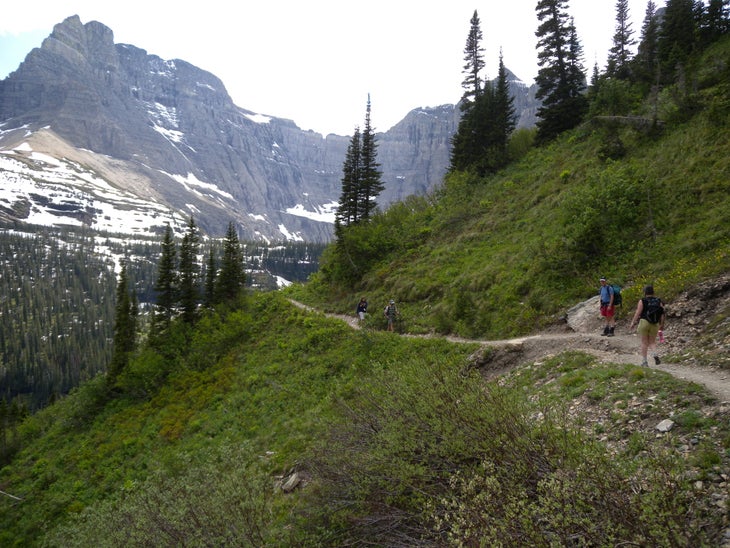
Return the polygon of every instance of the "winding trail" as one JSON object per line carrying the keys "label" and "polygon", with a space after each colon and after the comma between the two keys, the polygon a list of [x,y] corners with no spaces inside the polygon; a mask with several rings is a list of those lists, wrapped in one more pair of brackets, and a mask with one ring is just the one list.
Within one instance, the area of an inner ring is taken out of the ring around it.
{"label": "winding trail", "polygon": [[[554,333],[548,332],[510,339],[492,340],[467,339],[453,336],[423,335],[403,335],[410,337],[433,338],[439,337],[454,343],[465,343],[496,347],[519,346],[523,354],[521,361],[530,362],[568,350],[577,350],[592,354],[603,362],[626,363],[638,364],[640,343],[636,335],[618,335],[609,338],[598,335],[572,332]],[[663,363],[656,365],[650,365],[649,368],[663,371],[683,380],[702,385],[722,403],[730,403],[730,371],[718,368],[694,365],[683,365],[679,363]],[[361,329],[357,317],[339,314],[323,313],[327,317],[334,318],[344,321],[354,329]],[[321,314],[318,310],[299,302],[289,299],[292,304],[304,310]]]}

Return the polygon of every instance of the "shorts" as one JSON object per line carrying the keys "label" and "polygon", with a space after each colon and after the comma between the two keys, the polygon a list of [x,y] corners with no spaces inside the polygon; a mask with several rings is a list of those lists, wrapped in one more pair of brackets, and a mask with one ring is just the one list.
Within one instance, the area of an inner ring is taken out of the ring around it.
{"label": "shorts", "polygon": [[614,316],[615,308],[614,306],[610,306],[607,304],[601,304],[600,309],[600,314],[602,317],[611,318]]}
{"label": "shorts", "polygon": [[643,336],[647,336],[651,339],[653,339],[657,336],[659,329],[659,323],[653,324],[645,319],[640,319],[637,329],[637,333]]}

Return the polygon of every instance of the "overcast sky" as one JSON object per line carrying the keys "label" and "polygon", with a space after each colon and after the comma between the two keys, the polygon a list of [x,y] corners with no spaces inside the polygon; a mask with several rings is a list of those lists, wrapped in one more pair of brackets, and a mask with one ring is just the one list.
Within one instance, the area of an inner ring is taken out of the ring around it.
{"label": "overcast sky", "polygon": [[[372,104],[371,122],[376,131],[386,131],[414,108],[457,103],[462,93],[464,48],[475,9],[480,17],[487,77],[496,77],[500,47],[503,51],[505,66],[530,85],[537,73],[535,0],[455,0],[431,3],[420,0],[370,0],[361,3],[344,0],[276,0],[232,3],[227,0],[210,0],[192,3],[166,0],[101,1],[97,0],[35,0],[30,3],[12,3],[3,7],[0,19],[0,79],[14,71],[33,47],[39,47],[57,23],[74,14],[85,24],[95,19],[112,29],[115,43],[132,44],[164,59],[182,59],[219,77],[237,106],[259,113],[292,119],[301,129],[351,136],[355,126],[362,126],[368,94]],[[584,48],[584,63],[589,76],[596,61],[602,70],[615,30],[615,0],[569,0],[569,10]],[[638,39],[648,0],[628,0],[634,37]],[[655,0],[657,7],[664,6],[664,0]]]}

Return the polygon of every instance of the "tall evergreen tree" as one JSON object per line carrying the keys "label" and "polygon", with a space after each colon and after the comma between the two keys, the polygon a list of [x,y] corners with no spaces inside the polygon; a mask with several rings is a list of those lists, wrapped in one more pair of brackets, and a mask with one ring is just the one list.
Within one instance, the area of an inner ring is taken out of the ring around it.
{"label": "tall evergreen tree", "polygon": [[188,323],[193,323],[197,315],[197,308],[200,301],[200,285],[199,278],[200,268],[197,262],[198,246],[199,238],[198,229],[192,216],[191,216],[188,223],[187,230],[182,240],[180,251],[179,270],[179,302],[183,320]]}
{"label": "tall evergreen tree", "polygon": [[126,366],[130,355],[135,349],[136,342],[137,314],[136,298],[130,296],[127,265],[123,263],[119,278],[116,293],[116,302],[113,347],[112,356],[107,374],[109,381],[113,382]]}
{"label": "tall evergreen tree", "polygon": [[622,79],[628,79],[630,75],[630,67],[631,53],[630,49],[636,42],[633,38],[633,30],[631,27],[629,12],[629,4],[628,0],[617,0],[616,5],[616,23],[615,32],[613,36],[613,44],[608,55],[606,72],[607,76]]}
{"label": "tall evergreen tree", "polygon": [[538,117],[536,141],[542,143],[551,140],[562,132],[578,125],[587,109],[587,100],[583,93],[586,86],[582,63],[582,47],[578,39],[573,22],[567,15],[567,0],[539,0],[536,7],[537,16],[540,23],[536,32],[538,39],[538,64],[540,68],[536,80],[538,90],[535,96],[543,101],[538,111]]}
{"label": "tall evergreen tree", "polygon": [[360,219],[359,200],[360,168],[361,162],[361,135],[359,127],[356,127],[347,149],[346,156],[343,167],[342,190],[335,219],[336,231],[341,227],[355,223]]}
{"label": "tall evergreen tree", "polygon": [[633,72],[637,81],[652,84],[656,82],[658,75],[658,48],[659,22],[655,4],[652,0],[648,0],[644,18],[642,25],[640,40],[638,46],[637,53],[632,62],[633,66]]}
{"label": "tall evergreen tree", "polygon": [[178,301],[178,284],[176,248],[173,231],[167,222],[161,246],[161,254],[158,266],[158,273],[154,288],[157,296],[156,301],[154,322],[157,330],[163,330],[168,327],[174,312],[174,308]]}
{"label": "tall evergreen tree", "polygon": [[361,160],[359,172],[360,179],[359,192],[359,208],[361,212],[360,218],[366,222],[373,214],[377,206],[377,198],[384,188],[384,184],[381,179],[382,175],[380,169],[380,165],[377,161],[377,141],[375,135],[375,131],[371,124],[371,106],[370,97],[368,93],[365,122],[362,134],[362,144],[360,158]]}
{"label": "tall evergreen tree", "polygon": [[702,26],[702,39],[703,45],[707,45],[717,40],[722,36],[730,32],[730,10],[728,7],[730,4],[730,0],[710,0],[708,4],[704,23]]}
{"label": "tall evergreen tree", "polygon": [[483,36],[477,11],[475,10],[470,21],[470,30],[467,39],[464,51],[464,62],[463,71],[465,75],[462,85],[464,89],[461,106],[462,110],[468,110],[482,92],[481,79],[481,71],[485,68],[484,51],[481,44]]}
{"label": "tall evergreen tree", "polygon": [[498,75],[494,82],[485,82],[482,91],[469,109],[463,113],[458,129],[452,140],[450,170],[471,170],[480,175],[494,172],[508,163],[509,159],[507,149],[509,138],[516,126],[516,116],[513,97],[510,92],[506,69],[500,52]]}
{"label": "tall evergreen tree", "polygon": [[381,177],[380,165],[377,161],[377,143],[374,130],[371,124],[371,104],[369,94],[368,96],[364,128],[362,132],[357,127],[349,145],[343,167],[342,191],[338,208],[335,219],[335,230],[338,240],[341,235],[341,230],[346,226],[363,221],[367,221],[373,214],[377,206],[376,198],[382,191],[384,187]]}
{"label": "tall evergreen tree", "polygon": [[223,255],[221,261],[221,266],[217,278],[216,290],[217,302],[233,301],[239,296],[245,285],[245,274],[242,248],[233,222],[229,222],[226,235],[223,246]]}
{"label": "tall evergreen tree", "polygon": [[695,11],[696,6],[694,0],[667,0],[666,7],[659,31],[658,44],[658,56],[660,68],[660,75],[661,83],[673,83],[681,76],[689,56],[694,50],[698,42],[699,27]]}
{"label": "tall evergreen tree", "polygon": [[209,250],[205,273],[204,292],[204,306],[211,307],[215,304],[215,293],[217,274],[217,269],[215,253],[215,248],[212,244]]}

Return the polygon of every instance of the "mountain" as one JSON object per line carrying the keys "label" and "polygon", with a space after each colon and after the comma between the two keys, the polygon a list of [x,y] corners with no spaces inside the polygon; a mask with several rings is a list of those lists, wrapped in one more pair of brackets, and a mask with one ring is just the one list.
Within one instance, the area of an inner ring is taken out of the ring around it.
{"label": "mountain", "polygon": [[[223,234],[230,220],[235,222],[243,239],[268,241],[296,240],[328,241],[332,235],[334,212],[341,189],[341,168],[350,137],[301,130],[293,121],[256,113],[234,105],[221,79],[182,60],[164,60],[132,45],[114,43],[112,30],[95,20],[84,25],[76,15],[57,25],[41,47],[31,51],[19,68],[0,83],[0,218],[41,224],[82,225],[104,231],[158,233],[167,221],[180,229],[192,214],[203,231],[213,235]],[[448,166],[450,140],[458,124],[459,110],[453,104],[415,109],[389,131],[378,134],[378,157],[386,186],[379,203],[384,206],[412,194],[424,194],[439,185]],[[531,125],[534,115],[534,92],[516,80],[515,88],[523,125]]]}

